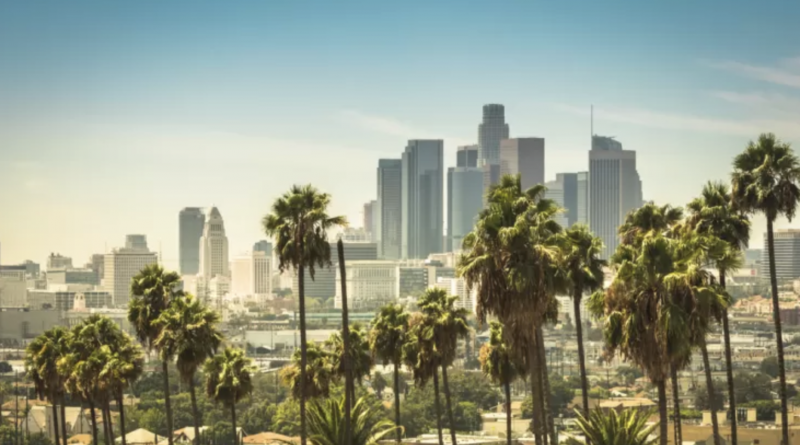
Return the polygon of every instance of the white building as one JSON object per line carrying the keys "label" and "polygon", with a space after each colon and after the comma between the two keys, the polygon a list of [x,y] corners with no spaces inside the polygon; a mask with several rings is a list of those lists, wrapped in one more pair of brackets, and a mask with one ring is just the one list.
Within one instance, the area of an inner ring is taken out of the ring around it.
{"label": "white building", "polygon": [[24,269],[20,272],[16,273],[11,273],[11,271],[4,271],[0,276],[0,308],[20,308],[26,306],[27,282]]}
{"label": "white building", "polygon": [[476,311],[477,299],[476,290],[469,291],[463,278],[450,278],[440,277],[434,286],[441,288],[448,292],[449,295],[457,296],[459,299],[457,303],[457,307],[466,309],[474,314]]}
{"label": "white building", "polygon": [[[392,261],[371,260],[373,261],[348,261],[346,269],[346,280],[348,300],[348,309],[356,310],[375,309],[389,302],[395,301],[399,295],[398,262]],[[335,307],[341,309],[342,305],[341,296],[341,277],[337,273],[336,280]]]}
{"label": "white building", "polygon": [[221,275],[217,275],[208,282],[206,293],[209,299],[216,304],[221,305],[223,299],[230,291],[231,280],[227,276]]}
{"label": "white building", "polygon": [[259,251],[256,251],[234,258],[231,264],[231,292],[235,294],[244,296],[253,295],[261,295],[265,296],[272,293],[272,278],[271,259],[265,252]]}
{"label": "white building", "polygon": [[[573,325],[575,325],[574,304],[572,298],[568,296],[555,296],[559,304],[559,313],[567,316]],[[587,307],[587,302],[590,296],[586,295],[580,301],[579,312],[582,323],[586,323],[592,319]]]}
{"label": "white building", "polygon": [[200,274],[207,281],[219,275],[226,276],[230,276],[229,267],[228,240],[225,232],[224,223],[219,210],[215,207],[211,207],[207,212],[202,236],[200,240]]}
{"label": "white building", "polygon": [[126,307],[130,297],[130,287],[132,278],[136,275],[146,266],[159,263],[155,252],[151,252],[146,248],[140,248],[136,247],[132,248],[125,247],[112,250],[112,252],[105,255],[104,264],[104,277],[102,286],[107,292],[111,294],[114,307]]}

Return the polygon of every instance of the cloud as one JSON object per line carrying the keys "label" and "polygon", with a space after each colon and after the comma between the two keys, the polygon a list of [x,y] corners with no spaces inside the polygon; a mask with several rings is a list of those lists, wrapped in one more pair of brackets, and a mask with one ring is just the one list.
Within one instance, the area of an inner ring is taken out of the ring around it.
{"label": "cloud", "polygon": [[800,88],[800,57],[792,58],[783,59],[778,62],[778,66],[762,66],[733,61],[702,61],[703,64],[709,67],[726,71],[745,77],[779,85],[795,88]]}
{"label": "cloud", "polygon": [[341,110],[338,115],[339,120],[347,124],[356,126],[377,133],[388,135],[401,137],[405,139],[443,139],[446,147],[453,147],[463,145],[474,144],[475,142],[462,138],[450,136],[416,127],[393,118],[371,114],[367,114],[356,110]]}
{"label": "cloud", "polygon": [[711,96],[724,101],[735,104],[742,105],[759,110],[772,111],[785,116],[783,117],[797,117],[800,113],[800,99],[795,98],[780,94],[759,92],[752,92],[744,93],[732,91],[710,91]]}

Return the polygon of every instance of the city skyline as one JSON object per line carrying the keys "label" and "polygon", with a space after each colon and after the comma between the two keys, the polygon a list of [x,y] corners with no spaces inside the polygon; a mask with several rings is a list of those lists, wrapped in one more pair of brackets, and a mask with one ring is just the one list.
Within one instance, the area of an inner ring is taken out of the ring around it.
{"label": "city skyline", "polygon": [[[348,17],[357,8],[322,6],[302,18],[309,23],[293,31],[270,17],[283,15],[293,27],[300,23],[298,10],[289,5],[219,10],[221,6],[198,6],[187,17],[184,4],[162,5],[158,15],[131,4],[93,8],[78,1],[68,6],[7,3],[0,6],[0,41],[20,43],[0,46],[0,54],[10,67],[0,74],[0,197],[6,218],[0,219],[2,263],[42,262],[50,252],[62,252],[82,264],[94,253],[107,253],[125,233],[144,233],[169,268],[178,269],[178,236],[174,216],[183,206],[212,202],[224,210],[233,252],[245,251],[264,235],[259,222],[274,199],[295,183],[312,183],[333,196],[332,211],[359,225],[363,203],[374,198],[374,169],[378,159],[396,156],[409,139],[444,139],[445,169],[451,166],[457,146],[477,143],[475,128],[483,104],[502,103],[514,136],[535,135],[547,139],[546,182],[558,173],[588,170],[589,106],[595,104],[595,133],[619,136],[635,152],[646,200],[684,206],[708,180],[728,180],[731,158],[762,131],[772,131],[789,142],[800,140],[796,122],[800,69],[791,26],[780,26],[800,5],[790,5],[777,17],[756,5],[711,3],[704,5],[632,5],[628,6],[594,5],[570,16],[562,5],[463,8],[455,29],[447,5],[411,5],[387,15],[368,8]],[[469,26],[485,16],[488,30],[498,30],[527,19],[522,35],[490,31],[480,39],[467,33]],[[327,43],[318,48],[320,33],[296,40],[291,37],[312,28],[325,33]],[[759,248],[765,223],[755,218],[752,245]],[[397,68],[415,63],[425,65],[424,75]],[[86,29],[65,47],[58,36]],[[212,66],[207,60],[220,49],[231,49]],[[374,36],[371,44],[354,45],[366,32]],[[608,28],[607,21],[621,17],[626,26]],[[80,218],[45,218],[42,214],[63,215],[75,212]],[[433,23],[445,24],[447,32],[431,31]],[[306,58],[322,69],[308,71]],[[351,24],[374,18],[362,29]],[[776,227],[797,227],[780,220]],[[403,94],[392,93],[399,81]],[[769,32],[758,26],[770,21]],[[364,60],[379,61],[365,68]]]}

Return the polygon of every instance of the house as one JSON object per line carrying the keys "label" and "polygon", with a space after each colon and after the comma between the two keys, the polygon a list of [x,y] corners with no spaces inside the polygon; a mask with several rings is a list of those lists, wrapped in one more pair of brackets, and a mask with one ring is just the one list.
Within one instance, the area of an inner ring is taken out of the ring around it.
{"label": "house", "polygon": [[[142,428],[140,428],[125,435],[127,445],[158,445],[159,442],[165,439],[164,437],[158,436],[154,433]],[[116,443],[122,443],[122,437],[117,437],[115,440]]]}
{"label": "house", "polygon": [[260,445],[284,445],[288,443],[300,443],[300,437],[292,437],[270,432],[264,432],[244,437],[243,440],[243,444]]}

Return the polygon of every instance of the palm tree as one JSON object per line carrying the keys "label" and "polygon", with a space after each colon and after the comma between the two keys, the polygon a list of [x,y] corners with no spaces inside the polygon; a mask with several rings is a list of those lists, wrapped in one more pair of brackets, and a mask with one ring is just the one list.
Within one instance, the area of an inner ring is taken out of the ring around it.
{"label": "palm tree", "polygon": [[[26,348],[26,359],[25,364],[28,377],[33,381],[37,396],[41,399],[46,399],[51,403],[54,426],[55,440],[56,444],[60,442],[59,435],[57,403],[63,403],[65,376],[59,371],[58,362],[67,354],[70,340],[69,332],[64,327],[54,327],[34,339]],[[67,442],[66,431],[62,415],[61,435],[64,436],[63,443]]]}
{"label": "palm tree", "polygon": [[[748,244],[749,240],[750,224],[748,218],[740,212],[735,210],[732,205],[732,199],[727,186],[720,182],[709,182],[704,186],[701,196],[695,199],[687,205],[689,216],[686,224],[701,235],[717,238],[726,243],[729,248],[720,250],[712,259],[718,269],[719,283],[723,291],[726,286],[726,271],[739,267],[741,259],[741,252]],[[735,392],[733,373],[730,332],[726,308],[722,314],[722,324],[725,347],[725,354],[728,390],[731,416],[731,441],[732,445],[737,445],[737,424]]]}
{"label": "palm tree", "polygon": [[154,324],[160,329],[160,334],[153,343],[155,348],[165,352],[166,356],[175,357],[178,371],[183,381],[189,386],[194,420],[195,440],[199,442],[200,436],[199,428],[201,420],[198,412],[194,379],[196,372],[208,358],[214,355],[222,342],[223,336],[217,327],[220,320],[219,314],[211,310],[193,295],[187,294],[186,297],[174,299],[166,311],[162,312]]}
{"label": "palm tree", "polygon": [[439,358],[433,338],[433,330],[430,324],[431,319],[416,311],[409,318],[409,327],[406,337],[406,341],[403,345],[402,354],[404,362],[411,371],[416,385],[423,388],[432,378],[434,387],[434,406],[435,410],[439,445],[444,445],[442,430],[441,411],[438,376]]}
{"label": "palm tree", "polygon": [[[379,313],[373,322],[369,340],[370,348],[374,357],[382,361],[385,366],[390,363],[394,365],[393,385],[395,412],[395,424],[400,426],[400,378],[399,371],[403,357],[402,352],[403,346],[407,340],[409,325],[409,315],[400,304],[387,304],[381,308]],[[398,428],[396,437],[396,441],[400,443],[402,439],[402,433]]]}
{"label": "palm tree", "polygon": [[[349,328],[349,354],[351,378],[361,386],[364,378],[369,376],[373,365],[372,356],[369,349],[368,335],[363,325],[357,323]],[[330,349],[330,359],[335,378],[344,378],[346,372],[344,359],[345,355],[345,348],[342,334],[335,331],[326,342],[326,346]],[[350,396],[351,400],[355,401],[354,386],[349,389],[351,392]]]}
{"label": "palm tree", "polygon": [[173,425],[171,408],[168,369],[168,363],[173,357],[168,355],[164,355],[164,351],[156,348],[154,343],[161,333],[161,328],[155,322],[169,306],[171,301],[182,296],[183,292],[177,289],[182,278],[175,272],[167,272],[160,265],[155,264],[144,267],[132,280],[131,289],[131,298],[129,302],[128,317],[136,332],[137,337],[149,350],[156,349],[160,354],[164,383],[165,406],[168,435],[168,444],[173,445]]}
{"label": "palm tree", "polygon": [[545,188],[539,185],[523,192],[519,176],[505,176],[487,193],[487,206],[480,214],[474,230],[465,237],[463,245],[464,252],[459,259],[458,274],[464,278],[469,288],[477,290],[477,316],[479,322],[485,323],[487,315],[494,315],[503,323],[509,345],[515,357],[527,361],[534,405],[533,428],[537,445],[542,445],[545,422],[542,416],[544,411],[542,371],[537,340],[537,335],[559,282],[559,250],[555,237],[562,229],[552,218],[560,211],[552,200],[544,199]]}
{"label": "palm tree", "polygon": [[306,353],[306,371],[301,373],[301,354],[299,350],[295,350],[292,356],[292,364],[283,368],[280,372],[281,379],[290,389],[293,397],[298,400],[313,398],[326,397],[330,394],[330,385],[335,376],[334,370],[331,361],[330,354],[316,343],[309,342]]}
{"label": "palm tree", "polygon": [[576,225],[563,232],[559,238],[561,244],[563,267],[568,283],[572,290],[572,298],[578,349],[583,407],[584,416],[589,414],[588,390],[585,363],[585,357],[582,332],[583,324],[580,308],[583,295],[587,292],[590,294],[595,291],[602,288],[604,281],[604,272],[607,262],[599,258],[603,248],[602,240],[592,234],[585,225]]}
{"label": "palm tree", "polygon": [[588,414],[576,411],[578,428],[584,435],[587,443],[594,445],[654,445],[658,440],[649,437],[658,425],[648,425],[650,414],[641,412],[635,409],[628,409],[618,412],[612,409],[607,412],[597,408]]}
{"label": "palm tree", "polygon": [[525,371],[520,369],[519,364],[515,363],[508,345],[504,342],[503,335],[503,328],[502,324],[496,321],[492,321],[490,325],[490,338],[489,342],[483,345],[480,351],[480,360],[482,372],[495,384],[502,385],[506,399],[506,428],[507,444],[512,445],[511,427],[512,423],[511,404],[511,384]]}
{"label": "palm tree", "polygon": [[255,371],[251,359],[247,358],[241,349],[226,348],[222,353],[208,359],[204,366],[204,372],[206,376],[206,392],[209,398],[231,409],[233,432],[233,444],[238,443],[236,412],[236,404],[245,396],[251,393],[253,389],[251,374]]}
{"label": "palm tree", "polygon": [[361,398],[357,400],[351,410],[352,420],[351,438],[349,443],[345,438],[344,412],[346,409],[343,397],[341,400],[329,399],[323,404],[318,401],[312,404],[309,411],[309,438],[312,445],[377,445],[381,439],[400,427],[396,426],[390,421],[382,418],[382,413],[377,409],[370,406],[367,399]]}
{"label": "palm tree", "polygon": [[[346,225],[346,219],[341,216],[330,217],[327,213],[331,195],[320,192],[311,185],[301,186],[296,185],[274,202],[270,214],[263,218],[263,226],[267,235],[275,239],[280,272],[293,268],[297,273],[299,300],[301,349],[300,378],[301,385],[305,384],[307,342],[306,337],[305,302],[305,269],[309,275],[314,280],[315,267],[327,267],[331,266],[330,253],[330,245],[327,240],[327,231],[335,227]],[[305,391],[300,389],[300,408],[301,444],[306,445],[306,424]]]}
{"label": "palm tree", "polygon": [[124,392],[125,388],[129,387],[143,374],[144,368],[144,355],[138,344],[135,344],[132,338],[126,334],[123,334],[122,338],[116,345],[116,350],[112,351],[106,362],[104,367],[100,374],[100,378],[107,381],[106,386],[110,388],[111,394],[114,398],[119,408],[120,418],[121,437],[122,445],[126,445],[126,434],[124,404]]}
{"label": "palm tree", "polygon": [[774,223],[778,216],[784,216],[790,220],[794,217],[800,197],[800,189],[798,185],[800,178],[800,164],[789,144],[781,142],[774,134],[769,133],[760,135],[757,141],[751,141],[745,150],[735,158],[733,163],[732,186],[733,201],[737,209],[750,214],[763,213],[767,221],[767,238],[766,247],[768,252],[770,277],[779,371],[783,443],[789,444],[785,367],[776,270],[775,265],[774,238]]}

